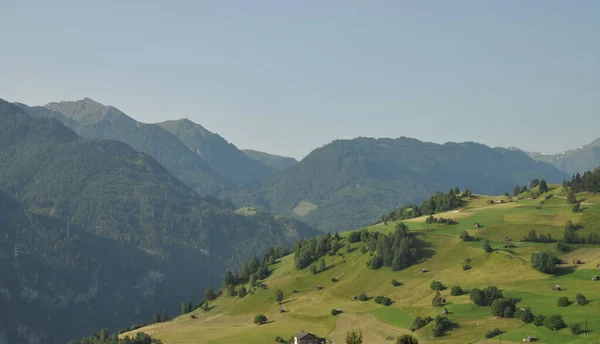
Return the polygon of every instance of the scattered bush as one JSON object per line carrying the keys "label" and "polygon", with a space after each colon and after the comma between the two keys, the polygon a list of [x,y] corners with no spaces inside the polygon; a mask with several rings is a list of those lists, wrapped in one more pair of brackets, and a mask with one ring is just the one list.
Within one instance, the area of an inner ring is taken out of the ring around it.
{"label": "scattered bush", "polygon": [[350,233],[348,237],[348,242],[351,243],[355,243],[361,241],[361,232],[358,230],[350,232]]}
{"label": "scattered bush", "polygon": [[375,302],[378,304],[382,304],[386,306],[388,306],[392,304],[392,300],[388,297],[382,296],[378,296],[376,297],[375,298]]}
{"label": "scattered bush", "polygon": [[462,232],[461,233],[459,236],[459,240],[464,241],[462,242],[473,241],[475,238],[473,236],[469,235],[469,234],[466,230]]}
{"label": "scattered bush", "polygon": [[417,338],[409,334],[405,334],[397,338],[396,343],[397,344],[419,344]]}
{"label": "scattered bush", "polygon": [[438,337],[442,335],[447,330],[452,326],[452,324],[447,317],[439,316],[438,315],[435,319],[435,326],[432,331],[432,333],[434,337]]}
{"label": "scattered bush", "polygon": [[343,312],[336,310],[338,309],[332,309],[331,311],[331,315],[336,316],[336,315],[341,313]]}
{"label": "scattered bush", "polygon": [[310,268],[310,270],[313,275],[317,274],[318,270],[317,272],[317,267],[315,265],[311,265]]}
{"label": "scattered bush", "polygon": [[579,305],[584,305],[588,302],[585,296],[584,295],[579,293],[579,294],[576,295],[576,303]]}
{"label": "scattered bush", "polygon": [[368,299],[368,298],[365,292],[361,292],[359,295],[358,299],[361,301],[367,301]]}
{"label": "scattered bush", "polygon": [[391,283],[392,283],[393,286],[398,287],[396,286],[401,286],[402,284],[402,283],[397,281],[396,279],[392,279]]}
{"label": "scattered bush", "polygon": [[579,212],[580,210],[580,203],[574,203],[572,207],[572,212],[575,213]]}
{"label": "scattered bush", "polygon": [[439,291],[436,291],[436,292],[432,300],[432,306],[435,307],[440,307],[442,305],[441,298],[442,300],[441,295]]}
{"label": "scattered bush", "polygon": [[494,250],[491,247],[488,239],[483,239],[482,244],[483,249],[488,253],[492,252]]}
{"label": "scattered bush", "polygon": [[541,315],[536,315],[533,322],[535,326],[544,326],[546,321],[546,317],[545,316],[540,314]]}
{"label": "scattered bush", "polygon": [[500,328],[496,328],[492,330],[488,330],[485,334],[484,336],[487,340],[487,338],[491,338],[499,335],[503,333],[504,332],[499,329]]}
{"label": "scattered bush", "polygon": [[557,305],[560,307],[566,307],[570,305],[570,302],[567,297],[559,297],[558,302],[557,300]]}
{"label": "scattered bush", "polygon": [[520,311],[520,313],[517,317],[517,313],[515,311],[515,317],[516,317],[520,320],[525,323],[530,323],[534,321],[534,316],[530,309],[528,308],[527,308],[523,310],[519,309],[518,311]]}
{"label": "scattered bush", "polygon": [[466,271],[467,270],[471,269],[471,267],[469,263],[467,262],[463,262],[462,266],[462,270]]}
{"label": "scattered bush", "polygon": [[339,280],[335,277],[332,277],[331,280],[332,283],[334,283],[338,281]]}
{"label": "scattered bush", "polygon": [[415,331],[425,326],[434,319],[429,316],[425,318],[418,317],[416,318],[415,319],[410,329],[414,332]]}
{"label": "scattered bush", "polygon": [[430,287],[433,290],[440,291],[445,289],[445,288],[441,282],[435,280],[431,282]]}
{"label": "scattered bush", "polygon": [[266,322],[267,321],[267,317],[265,315],[259,314],[261,315],[256,315],[254,319],[254,324],[262,324]]}
{"label": "scattered bush", "polygon": [[548,317],[545,320],[544,326],[553,331],[559,330],[564,328],[567,326],[566,325],[561,315],[552,315]]}
{"label": "scattered bush", "polygon": [[238,297],[241,298],[245,297],[247,295],[247,291],[245,287],[243,286],[239,289],[238,293]]}
{"label": "scattered bush", "polygon": [[451,295],[454,296],[458,296],[463,295],[464,292],[460,286],[453,286],[451,289]]}
{"label": "scattered bush", "polygon": [[[582,333],[583,331],[581,325],[578,323],[572,323],[574,324],[569,324],[569,326],[568,326],[570,331],[573,335],[577,335]],[[578,204],[577,202],[576,204]]]}

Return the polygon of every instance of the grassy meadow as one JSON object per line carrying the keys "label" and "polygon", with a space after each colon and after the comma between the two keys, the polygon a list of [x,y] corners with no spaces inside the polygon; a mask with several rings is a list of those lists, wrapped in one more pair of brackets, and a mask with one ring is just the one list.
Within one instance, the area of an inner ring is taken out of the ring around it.
{"label": "grassy meadow", "polygon": [[[257,288],[254,293],[243,298],[223,296],[209,303],[212,308],[206,312],[200,309],[166,322],[138,329],[169,344],[198,343],[216,344],[247,343],[274,343],[277,336],[288,339],[302,329],[342,344],[348,331],[354,330],[363,332],[364,344],[394,343],[386,338],[408,333],[415,317],[437,316],[442,308],[432,308],[431,301],[435,293],[429,286],[433,279],[442,282],[447,288],[440,293],[447,299],[448,318],[458,326],[435,339],[431,333],[432,323],[414,332],[420,343],[501,343],[518,343],[527,335],[538,337],[538,344],[600,343],[600,281],[592,282],[592,276],[600,274],[600,247],[586,245],[572,246],[570,253],[555,252],[555,244],[519,242],[531,228],[539,234],[551,234],[554,239],[562,239],[564,224],[569,219],[581,226],[580,232],[600,231],[600,195],[580,194],[577,199],[583,200],[581,213],[573,213],[560,188],[554,186],[540,207],[540,199],[496,197],[475,195],[462,210],[435,215],[455,219],[459,224],[426,224],[424,217],[404,221],[418,241],[419,263],[400,271],[393,271],[387,267],[372,271],[365,266],[371,255],[359,251],[362,242],[354,243],[350,252],[341,247],[338,255],[324,257],[328,268],[314,275],[307,269],[295,270],[293,254],[280,259],[270,267],[272,274],[263,281],[269,289]],[[567,329],[553,331],[511,318],[494,318],[489,307],[476,306],[470,301],[468,293],[460,296],[450,296],[450,287],[459,285],[467,292],[473,288],[484,288],[491,285],[498,286],[505,296],[522,299],[516,307],[530,307],[533,313],[546,315],[561,314],[567,324],[588,322],[590,336],[574,335]],[[552,275],[540,273],[530,267],[530,254],[546,250],[552,250],[568,264],[557,265],[557,272]],[[463,242],[457,237],[465,229],[473,236],[488,239],[494,251],[489,253],[484,252],[480,241]],[[502,338],[483,339],[484,333],[494,327],[503,330]],[[373,299],[379,295],[390,297],[394,302],[389,307],[376,304]],[[369,227],[372,231],[392,232],[396,223]],[[252,324],[256,314],[265,314],[270,322],[260,325]],[[583,293],[590,303],[578,306],[574,301],[576,293]],[[566,296],[573,303],[567,307],[557,307],[558,296]],[[274,300],[277,288],[284,292],[284,300],[281,306]],[[370,299],[365,302],[351,299],[364,291]],[[505,198],[507,203],[489,205],[486,200]],[[511,238],[516,247],[504,248],[505,236]],[[471,259],[469,271],[462,269],[466,257]],[[334,316],[330,313],[333,308],[344,310],[342,314]],[[551,291],[553,284],[561,284],[563,291]],[[583,265],[570,264],[573,258],[582,259]],[[403,285],[393,287],[391,279],[399,281]],[[430,269],[428,273],[420,274],[422,268]],[[318,284],[325,286],[323,290],[315,290]],[[472,227],[477,221],[481,228]],[[342,239],[349,233],[341,233]],[[190,319],[192,313],[198,319]]]}

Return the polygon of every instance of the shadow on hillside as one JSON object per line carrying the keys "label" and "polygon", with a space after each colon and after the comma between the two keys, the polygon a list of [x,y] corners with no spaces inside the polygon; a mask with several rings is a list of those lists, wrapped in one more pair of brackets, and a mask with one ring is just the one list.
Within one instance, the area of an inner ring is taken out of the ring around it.
{"label": "shadow on hillside", "polygon": [[292,298],[294,299],[289,299],[282,302],[281,305],[282,305],[293,302],[297,300],[296,298]]}
{"label": "shadow on hillside", "polygon": [[576,271],[576,267],[574,266],[556,266],[553,275],[558,277],[567,275],[571,274]]}
{"label": "shadow on hillside", "polygon": [[274,320],[270,320],[266,321],[260,324],[263,325],[273,323],[276,321]]}
{"label": "shadow on hillside", "polygon": [[436,252],[433,248],[432,250],[433,245],[428,242],[423,240],[425,233],[414,233],[413,237],[413,247],[417,249],[417,261],[420,262],[426,259],[432,258]]}

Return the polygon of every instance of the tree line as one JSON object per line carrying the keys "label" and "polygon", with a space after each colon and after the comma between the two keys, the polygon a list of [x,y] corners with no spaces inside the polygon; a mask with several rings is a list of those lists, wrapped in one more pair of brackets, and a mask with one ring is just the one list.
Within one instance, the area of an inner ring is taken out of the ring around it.
{"label": "tree line", "polygon": [[468,188],[462,194],[457,186],[455,189],[450,189],[448,193],[438,192],[420,205],[409,204],[382,216],[379,222],[395,221],[413,218],[425,215],[432,215],[436,213],[447,211],[458,208],[464,204],[464,201],[460,197],[471,197],[472,193]]}
{"label": "tree line", "polygon": [[600,168],[597,168],[592,171],[587,171],[582,175],[579,173],[573,175],[570,181],[564,180],[563,183],[563,187],[567,188],[571,188],[575,193],[584,192],[600,192]]}

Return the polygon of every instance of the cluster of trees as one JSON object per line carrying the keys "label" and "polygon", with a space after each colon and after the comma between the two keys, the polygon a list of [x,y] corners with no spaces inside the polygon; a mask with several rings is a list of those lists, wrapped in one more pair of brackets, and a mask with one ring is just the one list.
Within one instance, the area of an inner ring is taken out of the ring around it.
{"label": "cluster of trees", "polygon": [[593,171],[588,171],[581,175],[578,173],[572,177],[570,181],[563,181],[563,187],[568,188],[577,193],[582,192],[600,192],[600,168],[597,168]]}
{"label": "cluster of trees", "polygon": [[496,328],[492,330],[489,330],[485,333],[484,338],[491,338],[499,335],[503,333],[503,331],[498,328]]}
{"label": "cluster of trees", "polygon": [[254,287],[259,280],[266,278],[269,274],[269,270],[268,266],[274,264],[276,260],[290,253],[289,249],[282,247],[271,247],[263,257],[262,262],[255,256],[248,262],[243,263],[239,272],[236,274],[229,270],[226,272],[223,284],[226,287],[233,290],[236,285],[250,283],[251,287]]}
{"label": "cluster of trees", "polygon": [[531,266],[538,271],[549,274],[553,273],[555,268],[556,262],[556,258],[552,252],[546,251],[541,253],[532,252],[530,262]]}
{"label": "cluster of trees", "polygon": [[372,251],[375,251],[375,255],[367,262],[367,266],[371,269],[378,269],[384,266],[389,267],[395,271],[401,270],[412,265],[417,260],[417,251],[410,236],[408,228],[404,223],[398,223],[394,232],[386,235],[382,234],[365,232],[365,241]]}
{"label": "cluster of trees", "polygon": [[435,325],[433,329],[432,330],[432,336],[437,337],[441,336],[448,330],[452,327],[452,323],[450,321],[447,317],[437,315],[435,319]]}
{"label": "cluster of trees", "polygon": [[341,238],[337,232],[335,235],[329,233],[308,239],[301,239],[294,244],[294,255],[295,267],[299,270],[305,268],[322,257],[328,254],[332,256],[335,255],[341,246]]}
{"label": "cluster of trees", "polygon": [[464,293],[463,289],[459,286],[453,286],[451,289],[451,295],[454,296],[459,296],[464,294]]}
{"label": "cluster of trees", "polygon": [[377,304],[381,304],[387,306],[391,305],[392,304],[392,300],[388,297],[382,296],[377,296],[376,298],[375,296],[375,301]]}
{"label": "cluster of trees", "polygon": [[142,332],[138,332],[134,338],[132,339],[127,336],[123,339],[119,339],[117,333],[110,334],[105,328],[100,331],[95,333],[88,337],[83,338],[78,340],[72,340],[67,343],[70,344],[161,344],[162,342],[156,339],[151,338],[150,336]]}
{"label": "cluster of trees", "polygon": [[600,236],[595,232],[590,232],[585,236],[579,236],[575,231],[579,228],[569,219],[565,225],[563,240],[564,243],[573,244],[585,244],[600,245]]}
{"label": "cluster of trees", "polygon": [[531,242],[548,243],[552,243],[556,242],[556,240],[552,238],[551,234],[549,232],[547,235],[541,234],[538,236],[535,230],[531,229],[526,236],[525,235],[521,241],[524,242]]}
{"label": "cluster of trees", "polygon": [[420,205],[409,204],[400,208],[381,217],[380,221],[382,222],[403,220],[418,217],[424,215],[432,215],[436,213],[447,211],[458,208],[464,204],[460,197],[471,197],[471,191],[467,189],[461,194],[459,189],[455,188],[446,193],[438,192]]}
{"label": "cluster of trees", "polygon": [[556,331],[567,327],[565,322],[561,315],[552,315],[547,317],[543,315],[535,315],[533,322],[535,326],[544,326],[552,331]]}
{"label": "cluster of trees", "polygon": [[430,322],[433,321],[433,318],[429,316],[428,316],[424,318],[420,317],[416,317],[411,326],[410,330],[414,332],[415,331],[425,326]]}
{"label": "cluster of trees", "polygon": [[440,282],[435,280],[430,283],[430,287],[432,290],[439,291],[444,290],[445,288],[443,284]]}
{"label": "cluster of trees", "polygon": [[425,221],[428,224],[438,223],[445,224],[450,224],[448,225],[457,224],[459,223],[451,218],[437,218],[432,215],[428,216]]}
{"label": "cluster of trees", "polygon": [[462,234],[459,235],[459,239],[464,242],[471,241],[475,241],[476,239],[476,238],[472,236],[466,230],[460,233]]}
{"label": "cluster of trees", "polygon": [[470,299],[475,305],[482,306],[491,306],[494,300],[503,298],[502,292],[495,286],[489,286],[482,290],[474,287],[470,292]]}

